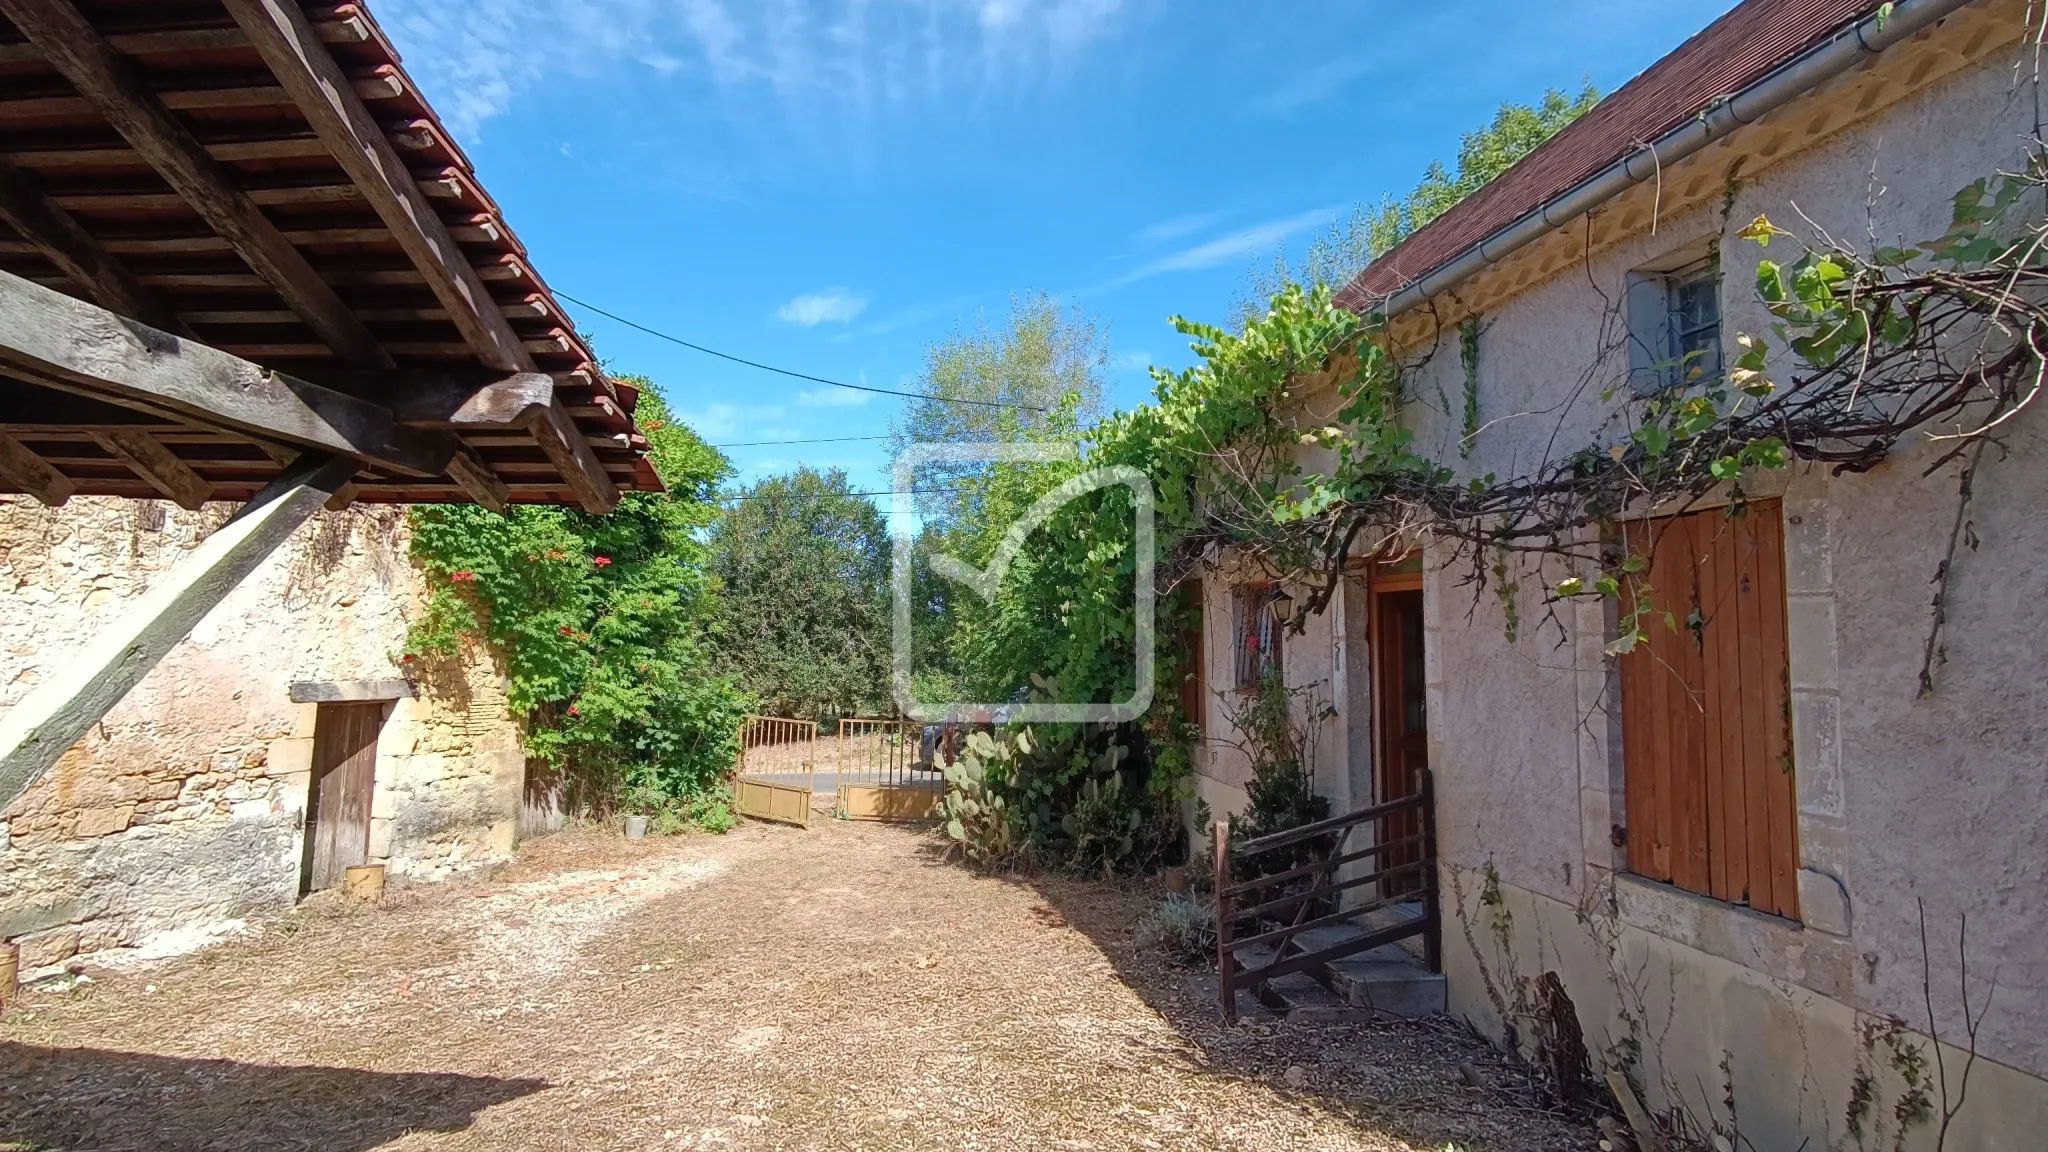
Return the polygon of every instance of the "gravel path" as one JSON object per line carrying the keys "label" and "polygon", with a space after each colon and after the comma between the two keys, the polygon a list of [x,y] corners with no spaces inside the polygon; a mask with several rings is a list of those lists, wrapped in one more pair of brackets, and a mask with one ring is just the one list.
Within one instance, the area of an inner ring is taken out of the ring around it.
{"label": "gravel path", "polygon": [[[489,877],[393,892],[373,909],[316,900],[269,927],[192,956],[97,978],[67,991],[27,989],[0,1021],[0,1138],[34,1149],[1163,1149],[1590,1149],[1593,1136],[1530,1105],[1538,1096],[1496,1054],[1447,1022],[1314,1025],[1271,1020],[1222,1030],[1196,974],[1130,942],[1133,921],[1157,896],[1146,886],[980,876],[936,860],[919,831],[826,821],[810,832],[751,824],[729,835],[627,843],[601,833],[569,832],[525,845],[518,861]],[[1466,1087],[1456,1070],[1473,1063],[1493,1088]]]}

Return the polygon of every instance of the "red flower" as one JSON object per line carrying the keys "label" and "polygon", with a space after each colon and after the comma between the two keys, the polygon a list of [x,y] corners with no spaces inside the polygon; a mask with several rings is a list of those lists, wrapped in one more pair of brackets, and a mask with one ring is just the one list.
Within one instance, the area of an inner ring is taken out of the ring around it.
{"label": "red flower", "polygon": [[558,630],[563,635],[572,635],[572,627],[564,625],[566,626],[560,626]]}
{"label": "red flower", "polygon": [[572,704],[567,709],[567,714],[573,717],[580,716],[580,713],[576,705]]}
{"label": "red flower", "polygon": [[612,562],[608,556],[598,555],[593,557],[593,563],[598,567],[602,567],[609,566]]}
{"label": "red flower", "polygon": [[451,581],[457,582],[470,581],[474,581],[476,577],[472,570],[458,570],[451,573]]}
{"label": "red flower", "polygon": [[404,654],[400,657],[402,662],[409,662],[415,660],[415,655],[409,652]]}

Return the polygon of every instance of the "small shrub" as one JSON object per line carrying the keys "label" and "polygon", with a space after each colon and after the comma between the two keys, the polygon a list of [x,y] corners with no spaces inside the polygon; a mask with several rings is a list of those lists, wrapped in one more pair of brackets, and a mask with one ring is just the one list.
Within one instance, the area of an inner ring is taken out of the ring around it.
{"label": "small shrub", "polygon": [[1182,959],[1200,961],[1214,957],[1216,938],[1213,909],[1208,903],[1186,893],[1168,892],[1157,907],[1142,916],[1134,930],[1134,939],[1142,947],[1161,947]]}

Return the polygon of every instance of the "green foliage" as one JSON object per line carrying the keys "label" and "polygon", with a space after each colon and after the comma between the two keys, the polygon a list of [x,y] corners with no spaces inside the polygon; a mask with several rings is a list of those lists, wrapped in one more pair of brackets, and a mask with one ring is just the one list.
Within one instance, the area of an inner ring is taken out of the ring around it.
{"label": "green foliage", "polygon": [[[1261,678],[1256,695],[1233,717],[1251,761],[1252,777],[1246,787],[1248,806],[1231,827],[1233,841],[1243,842],[1325,819],[1331,814],[1328,800],[1314,792],[1308,732],[1296,721],[1294,697],[1277,671],[1270,670]],[[1233,869],[1239,880],[1284,871],[1318,858],[1334,846],[1335,837],[1325,836],[1249,858],[1233,857]]]}
{"label": "green foliage", "polygon": [[424,505],[411,508],[412,555],[427,583],[425,602],[409,629],[405,661],[415,666],[452,658],[470,641],[485,639],[503,654],[509,708],[526,721],[528,753],[566,769],[593,802],[608,803],[628,788],[686,805],[708,792],[732,762],[738,724],[747,704],[730,679],[714,671],[704,639],[713,608],[698,536],[716,513],[712,494],[729,469],[723,457],[684,426],[670,421],[658,394],[644,380],[637,416],[668,492],[626,494],[608,517],[556,506],[517,506],[503,516],[469,505]]}
{"label": "green foliage", "polygon": [[714,636],[719,662],[770,714],[830,720],[842,715],[874,714],[886,706],[889,651],[887,589],[890,544],[883,516],[872,501],[854,494],[843,471],[799,470],[767,479],[731,498],[709,536],[710,568],[719,580],[719,608]]}
{"label": "green foliage", "polygon": [[1180,839],[1172,796],[1149,795],[1142,785],[1146,770],[1141,739],[1131,729],[1090,725],[1048,725],[994,734],[970,733],[958,761],[941,766],[948,790],[941,809],[942,828],[952,846],[977,865],[992,866],[1031,864],[1093,874],[1148,870],[1177,859]]}
{"label": "green foliage", "polygon": [[941,767],[947,790],[940,808],[941,827],[953,846],[971,862],[984,867],[1001,867],[1017,862],[1023,850],[1022,828],[1004,793],[1019,744],[1029,749],[1029,732],[1019,732],[1013,740],[997,739],[982,731],[969,734],[960,758]]}
{"label": "green foliage", "polygon": [[1162,947],[1182,960],[1200,962],[1214,959],[1216,944],[1215,919],[1213,905],[1186,892],[1167,892],[1157,906],[1146,913],[1134,927],[1134,939],[1142,946]]}
{"label": "green foliage", "polygon": [[[1101,415],[1104,387],[1101,373],[1110,360],[1107,334],[1101,323],[1042,292],[1013,297],[1004,323],[996,328],[979,316],[974,328],[930,345],[914,389],[924,398],[910,401],[890,431],[891,456],[916,443],[936,444],[1075,440],[1079,428]],[[917,504],[928,517],[945,524],[958,514],[970,513],[977,491],[953,492],[961,478],[983,476],[985,466],[932,464],[914,477],[919,490],[931,490]]]}

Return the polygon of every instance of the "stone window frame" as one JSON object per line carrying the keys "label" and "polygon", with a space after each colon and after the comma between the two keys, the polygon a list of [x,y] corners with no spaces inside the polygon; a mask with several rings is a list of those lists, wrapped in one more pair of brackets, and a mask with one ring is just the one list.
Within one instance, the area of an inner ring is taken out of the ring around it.
{"label": "stone window frame", "polygon": [[[1852,899],[1846,883],[1846,825],[1840,762],[1839,651],[1834,580],[1834,508],[1823,468],[1754,477],[1745,496],[1782,499],[1786,567],[1787,649],[1792,700],[1792,741],[1799,854],[1797,878],[1801,920],[1791,921],[1634,875],[1616,833],[1626,814],[1618,667],[1603,649],[1617,633],[1617,610],[1610,601],[1581,598],[1573,608],[1579,714],[1591,718],[1578,729],[1582,856],[1591,876],[1610,882],[1622,922],[1747,967],[1761,967],[1780,979],[1811,986],[1812,956],[1803,965],[1797,958],[1803,949],[1845,950],[1853,925]],[[1708,510],[1733,503],[1724,491],[1689,504],[1687,511]]]}

